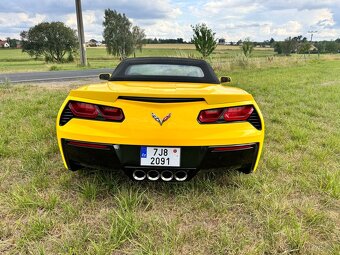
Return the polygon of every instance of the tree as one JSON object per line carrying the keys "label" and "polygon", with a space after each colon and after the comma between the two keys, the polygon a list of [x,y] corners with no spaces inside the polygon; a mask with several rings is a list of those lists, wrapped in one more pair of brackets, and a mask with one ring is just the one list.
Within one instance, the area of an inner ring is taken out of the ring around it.
{"label": "tree", "polygon": [[201,53],[203,57],[204,58],[208,57],[215,49],[217,47],[217,43],[215,37],[215,33],[204,24],[198,24],[194,26],[191,26],[193,30],[194,34],[192,40],[195,45],[197,51]]}
{"label": "tree", "polygon": [[274,45],[274,52],[277,52],[278,54],[282,54],[282,42],[275,42]]}
{"label": "tree", "polygon": [[250,41],[250,38],[246,38],[243,42],[242,47],[241,45],[241,49],[242,49],[245,56],[248,57],[250,56],[253,50],[254,46],[253,42]]}
{"label": "tree", "polygon": [[283,54],[286,54],[284,55],[289,56],[294,50],[296,45],[296,41],[294,40],[290,37],[289,37],[283,42],[282,43],[282,50]]}
{"label": "tree", "polygon": [[76,31],[68,27],[62,22],[44,22],[30,28],[28,31],[21,32],[22,46],[22,51],[27,53],[31,56],[37,58],[44,55],[46,61],[56,62],[60,63],[65,61],[64,57],[67,53],[68,55],[67,59],[72,59],[73,55],[76,51],[78,47],[78,42],[77,38]]}
{"label": "tree", "polygon": [[6,40],[7,42],[10,46],[10,48],[17,48],[18,42],[17,44],[18,40],[16,39],[12,39],[9,37],[7,37]]}
{"label": "tree", "polygon": [[309,53],[310,49],[311,49],[312,45],[310,42],[306,41],[302,42],[298,45],[297,53],[302,54],[304,54]]}
{"label": "tree", "polygon": [[132,33],[134,48],[134,54],[136,49],[140,50],[141,53],[142,51],[143,44],[145,37],[146,39],[145,31],[139,27],[138,26],[134,26],[132,29]]}
{"label": "tree", "polygon": [[339,48],[338,44],[334,41],[326,41],[325,45],[325,49],[327,53],[337,53],[339,49]]}
{"label": "tree", "polygon": [[[297,52],[298,50],[299,43],[297,37],[293,38],[289,37],[284,40],[286,41],[280,42],[276,42],[274,46],[274,51],[278,53],[278,54],[282,54],[282,53],[288,56],[289,55],[293,52]],[[300,40],[302,44],[303,41],[304,40]]]}
{"label": "tree", "polygon": [[134,52],[134,43],[133,36],[131,30],[132,23],[128,19],[125,14],[119,14],[116,10],[106,9],[105,11],[104,20],[103,24],[104,28],[103,36],[106,43],[107,51],[110,55],[118,56],[121,58],[125,58],[130,55]]}

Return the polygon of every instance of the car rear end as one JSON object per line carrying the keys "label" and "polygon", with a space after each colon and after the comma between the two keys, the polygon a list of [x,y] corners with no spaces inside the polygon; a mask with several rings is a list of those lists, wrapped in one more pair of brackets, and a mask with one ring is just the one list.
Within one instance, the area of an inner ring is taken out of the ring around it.
{"label": "car rear end", "polygon": [[224,171],[229,168],[234,168],[246,173],[252,173],[257,167],[262,149],[264,136],[264,122],[260,111],[252,96],[241,90],[214,84],[170,84],[160,83],[117,82],[86,87],[72,91],[61,107],[57,121],[57,133],[59,145],[65,165],[69,170],[76,170],[85,167],[100,169],[123,169],[128,176],[135,180],[147,180],[180,181],[189,180],[200,170]]}

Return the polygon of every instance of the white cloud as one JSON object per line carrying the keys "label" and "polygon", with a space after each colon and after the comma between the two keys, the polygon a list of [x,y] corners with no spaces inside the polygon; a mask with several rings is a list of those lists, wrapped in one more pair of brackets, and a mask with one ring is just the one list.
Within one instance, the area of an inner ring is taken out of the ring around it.
{"label": "white cloud", "polygon": [[46,15],[42,14],[38,14],[28,15],[30,14],[24,12],[14,13],[6,13],[0,12],[0,26],[9,28],[12,27],[16,27],[20,26],[24,24],[30,25],[34,25],[43,21],[46,19]]}
{"label": "white cloud", "polygon": [[280,37],[287,37],[303,33],[302,29],[302,25],[297,21],[288,21],[287,23],[283,25],[273,29],[272,30],[273,35],[276,35]]}
{"label": "white cloud", "polygon": [[[155,0],[151,1],[129,0],[117,0],[113,1],[101,0],[83,0],[83,15],[86,39],[102,39],[104,9],[110,8],[126,14],[134,24],[144,28],[148,37],[174,38],[181,37],[189,41],[192,33],[190,24],[205,23],[216,32],[217,37],[223,37],[234,41],[248,37],[254,40],[265,40],[273,37],[277,40],[282,40],[289,36],[296,36],[300,34],[307,36],[309,30],[316,30],[315,40],[334,39],[340,37],[340,0],[327,0],[321,1],[299,0],[191,0],[184,1],[176,0]],[[73,0],[17,0],[15,1],[0,1],[0,38],[9,36],[18,38],[20,31],[26,30],[30,27],[43,21],[62,21],[76,30],[75,6]]]}

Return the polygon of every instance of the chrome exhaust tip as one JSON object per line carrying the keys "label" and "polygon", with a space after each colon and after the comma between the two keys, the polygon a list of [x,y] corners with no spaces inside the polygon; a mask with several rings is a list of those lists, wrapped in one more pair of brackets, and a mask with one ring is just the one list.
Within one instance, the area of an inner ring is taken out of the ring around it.
{"label": "chrome exhaust tip", "polygon": [[161,178],[162,180],[167,182],[172,180],[174,176],[172,172],[167,170],[163,171],[161,173]]}
{"label": "chrome exhaust tip", "polygon": [[146,172],[142,170],[138,170],[140,169],[134,171],[132,176],[134,180],[141,181],[145,179],[146,177]]}
{"label": "chrome exhaust tip", "polygon": [[188,176],[187,172],[183,170],[178,170],[180,171],[177,171],[174,175],[176,181],[185,181],[188,177]]}
{"label": "chrome exhaust tip", "polygon": [[152,181],[156,181],[160,178],[161,174],[160,175],[159,171],[155,170],[150,170],[149,172],[148,170],[146,177],[147,175],[148,180]]}

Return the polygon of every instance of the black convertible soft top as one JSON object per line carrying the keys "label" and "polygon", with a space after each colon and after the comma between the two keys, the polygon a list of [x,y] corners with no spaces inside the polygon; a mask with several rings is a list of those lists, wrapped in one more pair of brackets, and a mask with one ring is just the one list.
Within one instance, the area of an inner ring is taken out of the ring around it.
{"label": "black convertible soft top", "polygon": [[[202,83],[206,83],[219,84],[220,82],[212,68],[207,62],[203,60],[183,58],[161,57],[148,57],[144,58],[130,58],[122,61],[116,68],[111,76],[110,81],[151,81],[174,82],[185,82]],[[135,65],[142,65],[144,64],[163,64],[176,65],[195,66],[200,68],[203,72],[203,77],[174,76],[158,75],[126,75],[126,72],[130,66]]]}

